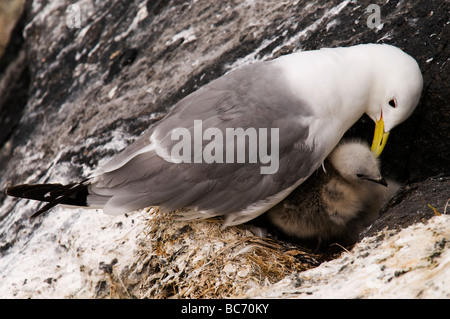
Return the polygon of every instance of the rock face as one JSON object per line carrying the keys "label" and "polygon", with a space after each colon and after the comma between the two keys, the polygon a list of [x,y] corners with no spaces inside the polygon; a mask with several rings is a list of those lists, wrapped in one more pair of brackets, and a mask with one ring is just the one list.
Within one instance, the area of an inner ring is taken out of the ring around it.
{"label": "rock face", "polygon": [[289,276],[273,285],[268,289],[259,289],[248,293],[254,296],[268,298],[395,298],[450,298],[450,291],[448,287],[450,273],[448,241],[450,234],[448,224],[449,220],[448,216],[438,216],[425,225],[421,224],[413,225],[396,234],[392,231],[381,231],[378,236],[366,238],[349,252],[343,254],[340,258],[323,263],[319,267]]}
{"label": "rock face", "polygon": [[[398,230],[414,224],[420,228],[422,222],[435,215],[429,204],[443,214],[448,204],[450,184],[449,146],[450,100],[449,80],[450,68],[448,43],[449,35],[449,3],[445,1],[392,1],[380,6],[379,22],[370,1],[219,1],[102,1],[82,0],[73,5],[68,1],[26,1],[24,12],[0,63],[0,228],[0,295],[22,297],[103,297],[113,290],[112,279],[115,268],[130,274],[137,252],[142,250],[141,234],[145,212],[114,218],[92,211],[57,209],[40,219],[27,220],[37,207],[36,203],[6,198],[3,191],[7,185],[21,183],[68,182],[84,178],[97,166],[125,147],[166,113],[169,108],[181,98],[226,72],[242,65],[296,51],[373,42],[395,44],[418,60],[424,77],[424,89],[421,102],[412,117],[393,131],[381,159],[384,174],[406,185],[385,209],[382,216],[367,233],[374,236],[385,227]],[[440,257],[434,258],[436,269],[448,267],[448,217],[441,216],[436,231],[442,234]],[[370,141],[374,123],[364,116],[347,134]],[[438,296],[448,297],[448,283]],[[146,294],[126,288],[138,297]],[[407,297],[431,296],[425,292]],[[345,263],[342,257],[332,261]]]}

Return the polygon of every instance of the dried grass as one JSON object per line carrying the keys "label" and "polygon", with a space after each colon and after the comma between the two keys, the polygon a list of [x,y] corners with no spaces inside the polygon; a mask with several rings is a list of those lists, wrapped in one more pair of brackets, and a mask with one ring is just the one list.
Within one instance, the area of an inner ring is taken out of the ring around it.
{"label": "dried grass", "polygon": [[165,214],[149,208],[145,233],[140,244],[142,248],[137,254],[137,261],[122,273],[120,284],[126,292],[121,295],[125,297],[132,295],[138,298],[226,298],[251,297],[252,291],[264,288],[281,280],[292,273],[304,271],[319,266],[321,256],[295,245],[266,238],[254,236],[249,226],[243,225],[221,229],[222,221],[218,219],[184,222],[174,220],[174,214]]}

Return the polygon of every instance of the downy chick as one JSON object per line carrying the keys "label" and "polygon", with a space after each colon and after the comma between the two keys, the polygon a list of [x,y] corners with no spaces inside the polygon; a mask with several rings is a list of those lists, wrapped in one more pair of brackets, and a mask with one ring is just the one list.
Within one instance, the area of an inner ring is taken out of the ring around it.
{"label": "downy chick", "polygon": [[390,198],[399,187],[394,182],[390,187],[381,175],[378,161],[368,146],[360,142],[344,142],[335,148],[324,163],[324,170],[319,170],[297,188],[286,198],[267,212],[265,217],[276,229],[289,237],[317,243],[317,249],[324,244],[333,241],[346,245],[350,245],[357,241],[359,233],[377,219],[381,207],[386,200]]}

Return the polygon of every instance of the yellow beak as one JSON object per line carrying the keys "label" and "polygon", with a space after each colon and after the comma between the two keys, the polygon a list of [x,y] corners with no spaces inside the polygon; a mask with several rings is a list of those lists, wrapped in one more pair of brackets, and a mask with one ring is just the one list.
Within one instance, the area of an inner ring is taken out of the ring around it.
{"label": "yellow beak", "polygon": [[381,115],[380,119],[376,122],[374,136],[371,148],[371,150],[376,157],[379,157],[383,150],[386,144],[387,140],[389,136],[389,132],[384,132],[384,123],[382,115]]}

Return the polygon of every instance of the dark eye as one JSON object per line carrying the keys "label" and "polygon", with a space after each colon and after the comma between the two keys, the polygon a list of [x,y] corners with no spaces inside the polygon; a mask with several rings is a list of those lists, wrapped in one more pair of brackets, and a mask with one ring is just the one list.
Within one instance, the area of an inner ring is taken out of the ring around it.
{"label": "dark eye", "polygon": [[398,107],[397,106],[396,100],[395,99],[391,99],[389,102],[389,105],[394,108]]}
{"label": "dark eye", "polygon": [[355,175],[359,178],[362,178],[366,175],[362,174],[357,174]]}

